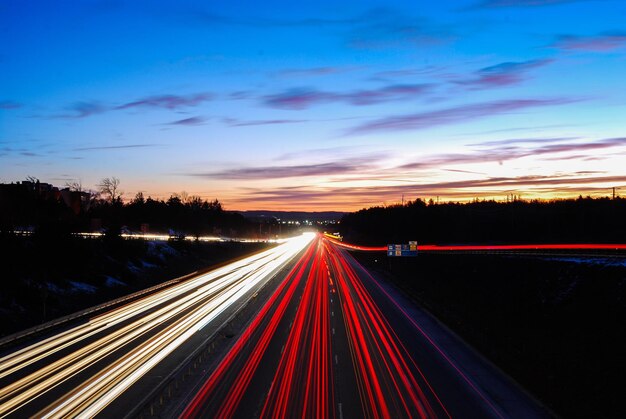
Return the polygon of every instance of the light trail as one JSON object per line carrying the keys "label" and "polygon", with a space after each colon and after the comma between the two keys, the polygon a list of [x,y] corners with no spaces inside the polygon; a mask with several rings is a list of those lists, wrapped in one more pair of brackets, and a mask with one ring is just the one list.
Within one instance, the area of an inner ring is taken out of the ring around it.
{"label": "light trail", "polygon": [[[432,244],[418,245],[418,251],[490,251],[523,250],[626,250],[626,244],[598,244],[589,243],[585,244],[519,244],[497,245],[436,245]],[[387,251],[387,246],[363,246],[346,243],[333,239],[332,237],[326,236],[332,243],[341,247],[352,250],[365,251]]]}
{"label": "light trail", "polygon": [[[209,378],[182,414],[183,417],[202,417],[208,401],[220,387],[228,374],[233,372],[237,361],[244,359],[244,365],[238,369],[237,379],[221,402],[215,415],[217,417],[231,417],[238,406],[253,376],[260,364],[262,358],[301,282],[306,280],[305,271],[315,254],[315,246],[311,246],[305,254],[287,276],[285,280],[268,301]],[[256,343],[250,354],[245,353],[246,346]],[[256,334],[260,334],[257,341],[252,341]]]}
{"label": "light trail", "polygon": [[[313,240],[314,234],[307,234],[288,241],[272,249],[259,253],[130,303],[96,317],[86,323],[0,358],[0,379],[13,380],[0,390],[0,416],[16,412],[19,408],[41,396],[97,363],[109,362],[54,403],[38,413],[38,417],[76,416],[90,417],[101,411],[147,372],[199,330],[269,277],[301,251]],[[40,363],[44,365],[32,372],[20,375],[21,371],[29,371]]]}
{"label": "light trail", "polygon": [[[352,369],[355,379],[352,389],[343,388],[343,392],[353,392],[361,406],[351,406],[353,415],[366,418],[417,417],[426,418],[450,416],[440,399],[424,376],[409,352],[405,348],[343,255],[324,239],[318,239],[290,273],[281,286],[261,310],[181,414],[181,418],[214,417],[230,417],[243,414],[239,409],[246,409],[244,399],[262,407],[250,414],[264,418],[300,417],[334,417],[343,414],[336,409],[337,393],[334,380],[339,367],[332,363],[335,345],[343,345],[352,358],[340,367]],[[331,303],[333,296],[338,296],[340,324],[345,327],[345,338],[338,338],[331,329]],[[267,390],[251,385],[254,380],[267,383]],[[281,354],[272,353],[269,347],[281,347]],[[279,332],[286,327],[288,331],[286,338]],[[296,308],[292,318],[289,314],[289,307]],[[254,394],[264,394],[262,400],[255,398]]]}
{"label": "light trail", "polygon": [[353,354],[353,362],[360,378],[361,399],[366,413],[370,413],[371,417],[438,417],[426,394],[427,392],[436,401],[445,415],[450,416],[429,382],[422,375],[423,383],[419,383],[410,364],[419,369],[409,353],[404,348],[384,316],[342,253],[336,251],[329,245],[328,250],[331,269],[336,272],[336,280],[344,314],[345,322]]}
{"label": "light trail", "polygon": [[325,252],[322,241],[318,240],[303,295],[280,361],[273,378],[272,385],[262,410],[261,417],[283,418],[293,416],[334,417],[333,386],[333,375],[331,367],[331,340],[329,300],[329,277],[327,268],[324,264]]}

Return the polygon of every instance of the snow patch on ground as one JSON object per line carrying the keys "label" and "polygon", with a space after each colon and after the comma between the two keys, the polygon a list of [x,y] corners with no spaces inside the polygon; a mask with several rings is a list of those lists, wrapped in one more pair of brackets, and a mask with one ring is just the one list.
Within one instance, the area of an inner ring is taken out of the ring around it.
{"label": "snow patch on ground", "polygon": [[141,272],[141,268],[140,268],[132,262],[128,262],[127,265],[128,270],[136,274]]}
{"label": "snow patch on ground", "polygon": [[105,285],[108,287],[120,286],[124,286],[127,284],[115,278],[110,276],[107,276],[105,281]]}
{"label": "snow patch on ground", "polygon": [[70,292],[94,293],[97,291],[97,287],[94,286],[86,283],[75,281],[69,281],[69,283],[71,287]]}
{"label": "snow patch on ground", "polygon": [[626,259],[620,258],[613,258],[591,257],[549,257],[544,259],[546,260],[564,262],[583,264],[597,265],[608,266],[619,266],[626,267]]}
{"label": "snow patch on ground", "polygon": [[57,285],[51,282],[46,282],[45,284],[45,288],[49,291],[56,294],[63,294],[65,291]]}
{"label": "snow patch on ground", "polygon": [[141,263],[144,268],[154,268],[159,267],[156,265],[143,260],[141,260]]}
{"label": "snow patch on ground", "polygon": [[179,255],[177,251],[166,243],[153,241],[154,242],[147,242],[148,246],[148,254],[151,256],[156,257],[160,260],[163,261],[168,257]]}

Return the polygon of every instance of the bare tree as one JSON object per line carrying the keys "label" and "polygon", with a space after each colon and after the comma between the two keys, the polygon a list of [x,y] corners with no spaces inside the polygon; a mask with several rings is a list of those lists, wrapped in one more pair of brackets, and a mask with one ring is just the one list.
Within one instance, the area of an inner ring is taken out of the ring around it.
{"label": "bare tree", "polygon": [[99,193],[105,197],[111,203],[115,202],[120,201],[123,194],[123,192],[119,190],[120,180],[114,176],[109,178],[103,178],[100,183],[97,185]]}
{"label": "bare tree", "polygon": [[84,190],[82,184],[82,180],[78,179],[80,180],[66,181],[65,185],[70,191],[77,192],[84,192]]}

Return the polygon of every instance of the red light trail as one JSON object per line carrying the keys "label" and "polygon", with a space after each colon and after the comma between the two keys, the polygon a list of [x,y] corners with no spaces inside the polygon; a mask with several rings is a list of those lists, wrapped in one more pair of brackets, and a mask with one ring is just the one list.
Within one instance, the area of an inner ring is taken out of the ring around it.
{"label": "red light trail", "polygon": [[[526,244],[504,245],[441,245],[427,244],[418,246],[418,251],[495,251],[518,250],[626,250],[626,244]],[[355,245],[343,242],[326,237],[336,245],[352,250],[367,251],[387,251],[387,246],[363,246]]]}
{"label": "red light trail", "polygon": [[[253,414],[263,417],[307,416],[316,417],[331,417],[342,416],[341,406],[346,394],[353,393],[355,403],[349,404],[350,414],[370,418],[406,417],[450,417],[448,411],[409,351],[405,347],[343,254],[325,239],[320,238],[314,241],[213,372],[184,411],[181,417],[230,417],[254,406],[259,406]],[[339,376],[350,379],[351,387],[337,388],[336,381]],[[336,353],[347,354],[340,364]]]}

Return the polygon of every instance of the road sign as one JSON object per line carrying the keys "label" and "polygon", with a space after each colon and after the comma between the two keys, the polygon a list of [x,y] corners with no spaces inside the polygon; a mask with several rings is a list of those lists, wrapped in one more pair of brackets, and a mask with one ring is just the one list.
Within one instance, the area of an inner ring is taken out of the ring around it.
{"label": "road sign", "polygon": [[387,255],[391,257],[413,256],[417,256],[417,241],[412,241],[407,244],[387,244]]}

